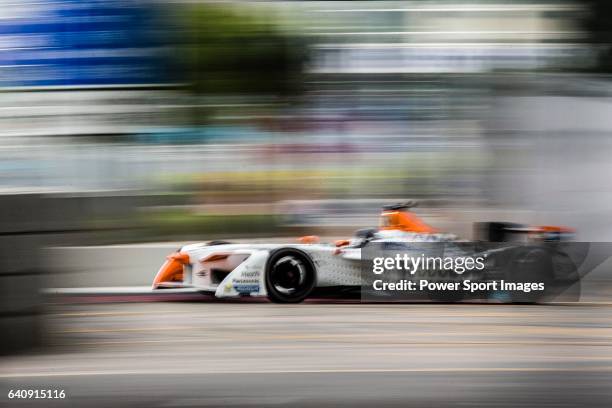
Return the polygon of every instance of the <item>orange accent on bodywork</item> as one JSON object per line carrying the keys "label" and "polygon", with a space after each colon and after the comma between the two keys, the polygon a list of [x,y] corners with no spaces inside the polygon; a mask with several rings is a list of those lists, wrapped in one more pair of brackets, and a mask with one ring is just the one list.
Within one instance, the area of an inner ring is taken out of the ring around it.
{"label": "orange accent on bodywork", "polygon": [[413,213],[406,211],[383,211],[381,215],[380,230],[398,230],[417,233],[436,233],[439,231],[423,221]]}
{"label": "orange accent on bodywork", "polygon": [[162,266],[158,272],[153,282],[153,288],[157,288],[161,284],[165,282],[179,282],[183,280],[183,264],[175,260],[167,260]]}
{"label": "orange accent on bodywork", "polygon": [[232,253],[216,253],[208,256],[200,260],[201,263],[218,261],[221,260],[227,259],[231,254]]}
{"label": "orange accent on bodywork", "polygon": [[576,231],[577,230],[568,227],[562,226],[550,226],[544,225],[546,226],[540,226],[534,227],[538,230],[542,232],[550,232],[569,233],[575,233]]}
{"label": "orange accent on bodywork", "polygon": [[215,253],[208,256],[200,260],[204,271],[211,273],[214,268],[221,271],[231,272],[241,264],[247,259],[249,258],[250,254],[242,253],[224,252],[226,253]]}
{"label": "orange accent on bodywork", "polygon": [[335,242],[335,246],[337,247],[341,247],[346,246],[350,244],[350,241],[348,240],[336,240]]}
{"label": "orange accent on bodywork", "polygon": [[314,244],[319,242],[320,240],[321,239],[317,236],[313,235],[309,236],[303,236],[299,238],[299,242],[305,244]]}
{"label": "orange accent on bodywork", "polygon": [[183,265],[188,264],[189,262],[189,255],[185,253],[177,252],[167,256],[166,262],[161,267],[155,277],[153,283],[153,288],[156,288],[165,282],[181,282],[183,279]]}
{"label": "orange accent on bodywork", "polygon": [[177,261],[182,264],[188,264],[190,260],[188,253],[176,252],[167,256],[167,259]]}

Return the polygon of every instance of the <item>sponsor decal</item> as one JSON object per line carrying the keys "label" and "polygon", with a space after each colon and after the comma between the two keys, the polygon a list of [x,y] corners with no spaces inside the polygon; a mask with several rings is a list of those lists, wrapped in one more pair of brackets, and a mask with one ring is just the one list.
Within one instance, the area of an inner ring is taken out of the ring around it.
{"label": "sponsor decal", "polygon": [[259,278],[260,274],[259,270],[244,270],[246,271],[242,272],[241,277],[246,278]]}
{"label": "sponsor decal", "polygon": [[233,286],[235,290],[239,293],[244,293],[246,294],[259,291],[260,287],[258,283],[254,284],[236,283]]}

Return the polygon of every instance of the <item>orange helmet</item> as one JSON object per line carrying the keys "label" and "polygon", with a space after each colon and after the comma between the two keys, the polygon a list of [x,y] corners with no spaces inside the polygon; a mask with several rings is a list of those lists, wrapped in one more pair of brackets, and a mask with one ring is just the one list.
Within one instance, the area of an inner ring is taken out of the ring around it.
{"label": "orange helmet", "polygon": [[414,204],[410,203],[411,204],[404,204],[392,205],[383,207],[380,219],[380,230],[399,230],[409,232],[429,234],[436,233],[439,231],[426,223],[413,213],[407,210]]}

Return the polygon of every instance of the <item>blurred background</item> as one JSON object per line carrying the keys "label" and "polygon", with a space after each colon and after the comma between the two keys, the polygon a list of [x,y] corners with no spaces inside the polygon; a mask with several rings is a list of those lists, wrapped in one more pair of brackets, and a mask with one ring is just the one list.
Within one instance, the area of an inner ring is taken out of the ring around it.
{"label": "blurred background", "polygon": [[558,224],[573,227],[581,241],[609,241],[612,237],[612,42],[612,5],[605,1],[305,1],[1,0],[0,5],[0,300],[4,353],[36,343],[44,330],[39,323],[42,288],[147,285],[166,254],[185,241],[236,238],[290,237],[305,233],[334,237],[376,224],[380,205],[406,199],[420,200],[419,213],[435,226],[470,239],[473,222],[497,220],[535,224]]}
{"label": "blurred background", "polygon": [[[39,216],[46,229],[60,232],[62,243],[114,243],[254,235],[291,235],[303,229],[332,235],[375,223],[380,203],[407,198],[421,199],[423,216],[433,216],[442,227],[470,238],[472,221],[495,217],[490,211],[502,212],[503,219],[572,225],[584,240],[608,239],[610,192],[608,185],[611,122],[608,73],[612,66],[608,7],[604,1],[519,1],[510,3],[443,1],[374,2],[248,1],[54,1],[3,1],[0,25],[0,188],[7,203],[1,228],[10,233],[18,211],[28,220]],[[46,210],[29,214],[32,206]]]}

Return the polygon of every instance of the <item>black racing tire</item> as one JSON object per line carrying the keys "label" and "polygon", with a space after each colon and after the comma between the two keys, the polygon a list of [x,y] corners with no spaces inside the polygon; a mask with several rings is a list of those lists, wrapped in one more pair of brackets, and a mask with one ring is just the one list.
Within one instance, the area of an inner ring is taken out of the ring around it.
{"label": "black racing tire", "polygon": [[272,252],[268,258],[265,269],[265,281],[268,297],[272,302],[279,303],[299,303],[312,293],[316,285],[316,268],[310,256],[303,251],[293,248],[280,248]]}
{"label": "black racing tire", "polygon": [[519,249],[511,261],[509,267],[506,272],[506,278],[508,282],[535,283],[540,283],[544,284],[545,291],[533,291],[526,293],[519,291],[515,291],[511,293],[512,303],[525,304],[534,304],[543,302],[547,297],[547,288],[549,288],[553,281],[554,270],[550,253],[541,248],[525,247]]}

